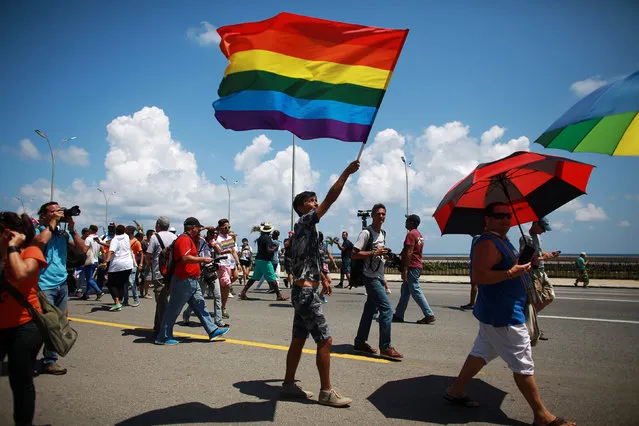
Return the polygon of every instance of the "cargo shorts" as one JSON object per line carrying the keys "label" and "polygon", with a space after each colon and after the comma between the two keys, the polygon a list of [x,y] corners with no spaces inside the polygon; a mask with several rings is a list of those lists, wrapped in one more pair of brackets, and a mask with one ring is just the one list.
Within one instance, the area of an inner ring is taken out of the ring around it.
{"label": "cargo shorts", "polygon": [[295,311],[293,323],[292,334],[294,338],[306,339],[310,333],[316,343],[318,344],[330,338],[330,331],[325,317],[322,310],[322,305],[318,295],[314,288],[310,287],[300,287],[293,284],[291,294],[291,300]]}

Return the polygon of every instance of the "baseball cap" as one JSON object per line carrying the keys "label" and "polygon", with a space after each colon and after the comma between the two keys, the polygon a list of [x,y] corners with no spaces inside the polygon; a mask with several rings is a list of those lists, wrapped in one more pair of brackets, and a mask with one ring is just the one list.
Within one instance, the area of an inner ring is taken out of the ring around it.
{"label": "baseball cap", "polygon": [[551,227],[547,218],[543,217],[544,218],[539,219],[536,223],[540,225],[545,231],[551,231]]}
{"label": "baseball cap", "polygon": [[581,252],[580,255],[582,257],[586,257],[587,256],[586,252]]}
{"label": "baseball cap", "polygon": [[185,227],[190,226],[202,227],[202,226],[197,218],[193,217],[189,217],[185,219],[184,224]]}
{"label": "baseball cap", "polygon": [[419,216],[415,214],[410,214],[412,215],[408,215],[406,218],[407,221],[411,221],[413,223],[418,227],[421,221]]}
{"label": "baseball cap", "polygon": [[168,217],[164,216],[161,216],[157,218],[156,224],[162,227],[169,227],[170,225],[170,221]]}

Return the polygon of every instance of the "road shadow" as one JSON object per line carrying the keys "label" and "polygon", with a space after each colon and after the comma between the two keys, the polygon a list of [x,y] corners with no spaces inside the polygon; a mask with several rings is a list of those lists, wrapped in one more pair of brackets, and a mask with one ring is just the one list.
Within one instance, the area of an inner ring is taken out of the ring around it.
{"label": "road shadow", "polygon": [[285,308],[293,308],[293,305],[289,302],[291,301],[280,301],[282,302],[278,302],[270,303],[269,305],[270,307]]}
{"label": "road shadow", "polygon": [[133,340],[133,343],[148,343],[153,344],[154,340],[153,333],[154,335],[153,329],[143,328],[139,327],[134,329],[122,329],[122,336],[135,336],[139,338]]}
{"label": "road shadow", "polygon": [[219,408],[213,408],[199,402],[192,402],[150,411],[138,415],[115,424],[119,426],[166,425],[178,424],[227,423],[274,421],[275,401],[266,401],[260,402],[245,402],[233,404]]}
{"label": "road shadow", "polygon": [[503,425],[528,425],[520,421],[509,418],[500,408],[507,393],[479,379],[472,379],[465,390],[471,398],[477,399],[481,406],[476,408],[469,408],[453,405],[443,398],[447,388],[455,379],[454,377],[433,375],[419,377],[387,382],[374,392],[367,398],[385,417],[399,419],[433,423],[438,424],[464,424],[473,422]]}
{"label": "road shadow", "polygon": [[[282,379],[270,379],[266,380],[261,380],[243,381],[232,384],[236,388],[243,394],[253,396],[264,400],[268,400],[276,403],[277,400],[281,399],[280,394]],[[315,404],[316,401],[309,399],[285,399],[288,401],[292,401],[304,404]],[[273,408],[275,411],[275,403]]]}
{"label": "road shadow", "polygon": [[335,344],[331,346],[331,353],[340,354],[354,355],[364,357],[376,359],[381,358],[377,355],[368,354],[362,353],[358,353],[354,352],[354,346],[351,344]]}
{"label": "road shadow", "polygon": [[108,305],[100,304],[99,306],[95,306],[91,308],[89,312],[90,314],[93,313],[98,312],[109,311],[112,305]]}

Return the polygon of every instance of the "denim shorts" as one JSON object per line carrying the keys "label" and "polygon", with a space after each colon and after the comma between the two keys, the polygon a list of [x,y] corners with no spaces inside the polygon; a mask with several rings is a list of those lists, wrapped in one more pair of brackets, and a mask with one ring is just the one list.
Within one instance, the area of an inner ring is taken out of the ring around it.
{"label": "denim shorts", "polygon": [[321,343],[331,337],[327,322],[322,310],[322,305],[318,295],[314,288],[310,287],[300,287],[293,284],[291,294],[291,298],[295,312],[293,324],[292,334],[294,338],[306,339],[310,333],[317,344]]}

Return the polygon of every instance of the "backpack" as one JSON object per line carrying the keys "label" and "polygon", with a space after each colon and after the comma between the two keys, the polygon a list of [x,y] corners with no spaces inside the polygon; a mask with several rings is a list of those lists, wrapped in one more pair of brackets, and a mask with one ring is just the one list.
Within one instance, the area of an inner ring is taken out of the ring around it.
{"label": "backpack", "polygon": [[[359,287],[364,285],[364,276],[363,272],[364,270],[365,262],[369,262],[369,266],[372,259],[368,258],[364,259],[357,259],[351,258],[351,269],[349,282],[349,286],[354,287]],[[364,230],[368,232],[368,236],[367,241],[362,251],[371,251],[373,246],[373,242],[371,236],[371,225]],[[381,232],[386,240],[386,232],[382,228]],[[381,262],[378,267],[378,269],[381,265]]]}
{"label": "backpack", "polygon": [[174,249],[176,238],[167,248],[158,234],[155,234],[161,249],[158,260],[159,268],[160,272],[164,279],[168,282],[170,281],[173,274],[175,268],[174,253]]}

